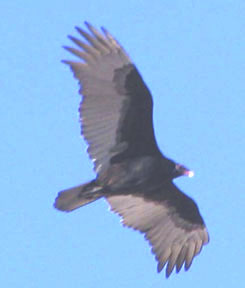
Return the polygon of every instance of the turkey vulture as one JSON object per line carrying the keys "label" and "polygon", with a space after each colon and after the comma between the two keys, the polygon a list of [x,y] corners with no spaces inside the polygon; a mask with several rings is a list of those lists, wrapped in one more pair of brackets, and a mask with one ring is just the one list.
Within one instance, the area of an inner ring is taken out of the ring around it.
{"label": "turkey vulture", "polygon": [[170,275],[175,267],[178,273],[184,264],[185,270],[189,269],[194,257],[199,254],[203,246],[208,243],[209,237],[205,224],[194,201],[186,195],[173,183],[173,179],[182,175],[193,176],[192,171],[168,158],[160,152],[155,138],[152,118],[153,106],[151,94],[136,67],[122,47],[106,29],[102,28],[102,33],[85,21],[88,32],[79,28],[75,28],[85,40],[84,42],[70,35],[69,37],[79,48],[63,47],[80,59],[76,61],[62,61],[69,65],[80,85],[80,93],[83,97],[79,108],[82,134],[88,144],[88,153],[94,164],[96,178],[92,181],[60,192],[55,201],[54,206],[61,211],[71,211],[103,197],[107,200],[113,212],[118,213],[122,218],[123,224],[141,232],[149,242],[158,264],[156,271],[160,272],[166,264],[166,278]]}

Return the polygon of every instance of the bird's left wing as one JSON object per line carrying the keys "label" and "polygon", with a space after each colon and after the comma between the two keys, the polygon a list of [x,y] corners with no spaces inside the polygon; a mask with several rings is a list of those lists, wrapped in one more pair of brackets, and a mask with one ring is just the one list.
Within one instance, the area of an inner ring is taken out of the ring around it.
{"label": "bird's left wing", "polygon": [[[152,253],[154,253],[158,264],[157,269],[159,273],[167,263],[166,272],[166,277],[169,277],[175,266],[178,273],[184,264],[185,270],[189,269],[194,257],[199,254],[203,246],[208,243],[209,237],[205,225],[194,201],[179,191],[176,195],[172,190],[175,195],[168,197],[169,191],[163,196],[160,190],[158,194],[154,194],[144,196],[140,193],[127,195],[111,195],[106,197],[112,211],[118,213],[122,218],[122,223],[127,226],[144,233],[146,238],[152,246]],[[177,186],[167,187],[168,190],[177,189]],[[166,186],[164,189],[166,193]]]}

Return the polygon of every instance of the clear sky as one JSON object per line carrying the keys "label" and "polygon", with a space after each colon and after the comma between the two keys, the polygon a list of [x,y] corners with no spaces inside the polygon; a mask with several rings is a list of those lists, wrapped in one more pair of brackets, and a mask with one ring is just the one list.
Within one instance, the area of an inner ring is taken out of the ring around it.
{"label": "clear sky", "polygon": [[[0,124],[1,138],[0,145],[1,221],[0,250],[0,286],[10,288],[77,287],[172,287],[241,287],[244,282],[245,230],[244,226],[245,194],[244,172],[245,152],[245,0],[214,0],[196,1],[192,0],[120,1],[92,0],[45,1],[0,1],[0,33],[1,37],[0,56]],[[174,182],[184,191],[196,200],[209,230],[211,241],[195,259],[189,272],[174,273],[167,281],[164,274],[156,274],[156,264],[149,247],[141,235],[120,225],[118,216],[108,212],[108,205],[102,200],[68,214],[57,211],[51,206],[58,191],[88,181],[94,177],[92,165],[87,156],[85,143],[81,137],[77,111],[79,102],[78,85],[67,67],[59,61],[71,57],[61,46],[70,44],[67,34],[77,35],[74,26],[83,24],[86,19],[98,28],[103,25],[119,40],[136,64],[153,95],[154,101],[154,125],[159,146],[165,154],[195,171],[195,177],[190,179],[183,177]]]}

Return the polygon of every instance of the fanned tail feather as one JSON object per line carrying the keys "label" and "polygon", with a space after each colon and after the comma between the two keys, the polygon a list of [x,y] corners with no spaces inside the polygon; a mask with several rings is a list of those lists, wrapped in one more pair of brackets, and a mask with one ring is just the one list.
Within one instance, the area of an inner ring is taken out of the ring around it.
{"label": "fanned tail feather", "polygon": [[54,207],[59,210],[69,212],[74,210],[80,207],[95,201],[103,196],[101,192],[102,189],[98,186],[96,186],[95,181],[91,181],[91,182],[67,189],[60,192],[55,200]]}

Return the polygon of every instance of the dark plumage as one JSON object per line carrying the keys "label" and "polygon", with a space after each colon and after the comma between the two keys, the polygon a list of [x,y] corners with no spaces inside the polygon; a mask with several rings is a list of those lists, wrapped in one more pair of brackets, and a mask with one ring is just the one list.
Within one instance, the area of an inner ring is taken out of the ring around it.
{"label": "dark plumage", "polygon": [[77,27],[78,32],[88,41],[83,42],[71,36],[69,37],[80,49],[65,47],[68,51],[82,59],[77,62],[71,61],[63,61],[71,67],[71,69],[81,85],[80,94],[84,95],[79,109],[82,129],[82,133],[88,144],[88,153],[93,161],[96,174],[96,179],[88,183],[60,192],[54,204],[57,209],[64,211],[70,211],[103,197],[107,200],[111,207],[111,210],[119,214],[123,220],[123,224],[144,233],[151,246],[158,263],[157,269],[159,273],[167,263],[166,276],[170,275],[174,267],[179,271],[184,264],[186,271],[190,266],[193,259],[210,240],[204,222],[194,201],[177,188],[172,180],[177,177],[184,175],[192,176],[192,172],[186,168],[165,157],[160,151],[157,145],[154,133],[152,118],[153,107],[151,94],[134,64],[121,46],[106,30],[102,28],[103,34],[89,24],[85,22],[90,34]]}

